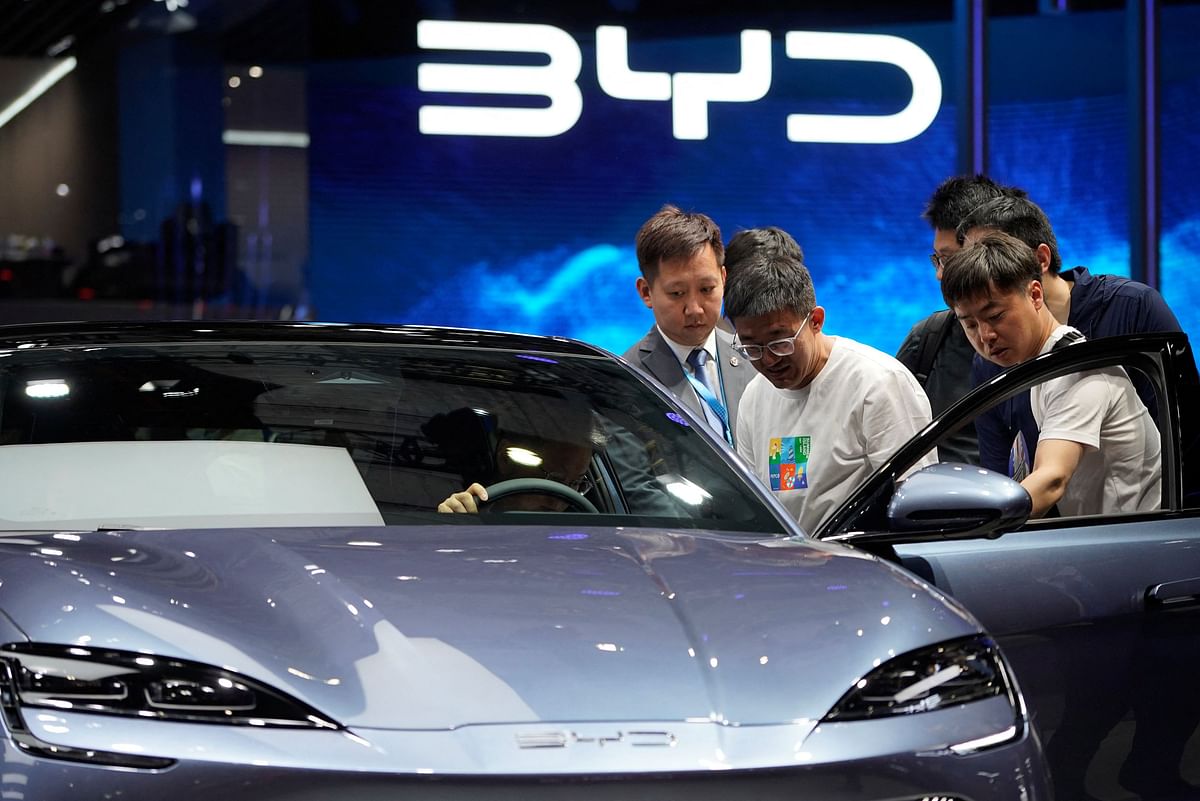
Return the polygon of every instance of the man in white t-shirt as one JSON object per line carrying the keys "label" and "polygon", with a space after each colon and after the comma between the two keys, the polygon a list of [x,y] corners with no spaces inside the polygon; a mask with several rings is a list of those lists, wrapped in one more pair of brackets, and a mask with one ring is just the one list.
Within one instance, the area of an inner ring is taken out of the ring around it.
{"label": "man in white t-shirt", "polygon": [[[1062,515],[1078,515],[1152,511],[1161,505],[1161,445],[1159,432],[1123,368],[1113,367],[1089,370],[1046,381],[1031,390],[1031,407],[1040,431],[1033,467],[1021,482],[1033,499],[1033,516],[1042,516],[1056,505]],[[982,357],[1006,368],[1084,337],[1074,328],[1059,323],[1047,308],[1037,253],[1023,242],[1000,232],[987,232],[967,241],[967,247],[946,261],[941,284],[944,298],[956,315],[973,347]]]}
{"label": "man in white t-shirt", "polygon": [[[817,305],[811,276],[803,263],[786,249],[771,246],[786,234],[774,228],[742,230],[728,243],[725,312],[733,324],[741,353],[754,364],[759,373],[746,389],[739,408],[737,450],[810,534],[867,477],[932,419],[928,399],[911,372],[893,357],[855,341],[824,334],[825,310]],[[935,450],[924,457],[917,467],[937,462]]]}

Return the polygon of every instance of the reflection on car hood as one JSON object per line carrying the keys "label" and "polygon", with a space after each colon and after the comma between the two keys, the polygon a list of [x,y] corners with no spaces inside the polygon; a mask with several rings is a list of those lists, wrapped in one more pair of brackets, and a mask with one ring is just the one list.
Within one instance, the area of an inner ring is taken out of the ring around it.
{"label": "reflection on car hood", "polygon": [[713,719],[743,725],[819,718],[862,675],[894,654],[978,630],[970,617],[900,570],[841,546],[794,540],[754,541],[705,533],[636,529],[447,525],[426,527],[141,531],[10,535],[0,540],[0,607],[30,639],[163,654],[228,667],[291,693],[343,724],[362,727],[436,729],[495,722]]}

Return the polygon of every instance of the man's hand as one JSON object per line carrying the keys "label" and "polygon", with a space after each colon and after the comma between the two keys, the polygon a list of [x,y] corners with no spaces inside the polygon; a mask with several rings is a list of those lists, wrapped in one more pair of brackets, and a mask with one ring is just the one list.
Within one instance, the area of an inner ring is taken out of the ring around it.
{"label": "man's hand", "polygon": [[481,501],[488,501],[488,495],[486,489],[478,483],[473,483],[465,490],[453,494],[437,506],[438,513],[476,513],[479,511],[476,501],[476,497]]}

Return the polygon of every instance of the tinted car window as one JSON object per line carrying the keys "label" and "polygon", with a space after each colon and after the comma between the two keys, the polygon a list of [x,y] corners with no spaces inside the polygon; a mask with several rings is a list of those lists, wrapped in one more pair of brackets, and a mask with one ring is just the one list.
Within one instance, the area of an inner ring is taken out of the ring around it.
{"label": "tinted car window", "polygon": [[[126,506],[113,507],[113,488],[104,489],[108,520],[82,520],[98,526],[155,517],[149,492],[137,492],[138,468],[147,482],[166,480],[161,473],[199,472],[174,490],[186,495],[204,484],[205,500],[179,498],[179,504],[204,507],[194,520],[172,520],[171,525],[288,524],[290,509],[310,514],[321,509],[315,494],[327,493],[345,523],[399,523],[416,515],[428,520],[440,501],[473,482],[489,485],[513,477],[544,478],[582,490],[601,513],[680,526],[780,534],[786,531],[728,460],[675,409],[618,363],[603,357],[456,347],[350,344],[208,343],[82,348],[43,348],[9,352],[1,368],[0,443],[7,445],[110,443],[104,447],[58,449],[50,462],[44,448],[5,449],[5,469],[25,475],[20,492],[28,496],[66,483],[42,464],[58,465],[74,479],[73,504],[103,477],[103,466],[134,472],[125,484]],[[5,514],[5,528],[26,527],[65,516],[62,503],[24,503],[24,515]],[[555,462],[565,456],[583,458],[584,474],[568,475]],[[154,462],[139,468],[138,444],[159,443]],[[344,458],[317,448],[347,453],[358,481],[352,481]]]}

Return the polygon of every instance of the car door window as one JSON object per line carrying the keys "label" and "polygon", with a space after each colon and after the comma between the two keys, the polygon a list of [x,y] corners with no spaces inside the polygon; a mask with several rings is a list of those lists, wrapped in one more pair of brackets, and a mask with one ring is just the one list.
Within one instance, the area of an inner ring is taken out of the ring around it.
{"label": "car door window", "polygon": [[[981,407],[973,419],[976,430],[991,443],[990,451],[1004,454],[998,464],[986,465],[1022,483],[1033,493],[1050,491],[1043,476],[1054,473],[1057,464],[1070,471],[1068,483],[1056,502],[1043,509],[1035,509],[1034,519],[1147,513],[1164,509],[1163,478],[1171,471],[1161,440],[1171,432],[1171,423],[1166,414],[1167,399],[1160,397],[1164,382],[1156,379],[1156,369],[1139,354],[1131,354],[1120,362],[1079,372],[1042,377],[1014,395],[995,400]],[[933,443],[937,448],[956,434],[947,431]],[[1040,466],[1042,471],[1030,479],[1030,474]]]}
{"label": "car door window", "polygon": [[[954,433],[978,421],[980,413],[1047,381],[1089,370],[1120,369],[1153,388],[1154,423],[1160,437],[1162,472],[1160,509],[1164,512],[1200,508],[1200,471],[1194,468],[1200,461],[1200,433],[1188,410],[1195,407],[1200,391],[1194,362],[1186,336],[1179,334],[1156,334],[1082,342],[1018,365],[991,379],[945,410],[927,428],[896,452],[891,460],[850,494],[847,500],[824,521],[815,536],[825,539],[849,539],[858,542],[893,542],[935,537],[974,537],[997,534],[993,520],[984,515],[978,521],[990,524],[987,532],[973,533],[965,517],[950,528],[931,526],[922,535],[909,519],[894,531],[889,527],[888,508],[900,481],[924,455]],[[946,521],[946,516],[928,511],[930,520]],[[938,504],[947,508],[954,506],[953,499],[943,498]],[[1038,528],[1052,522],[1035,520],[1026,525]],[[985,493],[975,500],[985,506],[990,504]]]}

